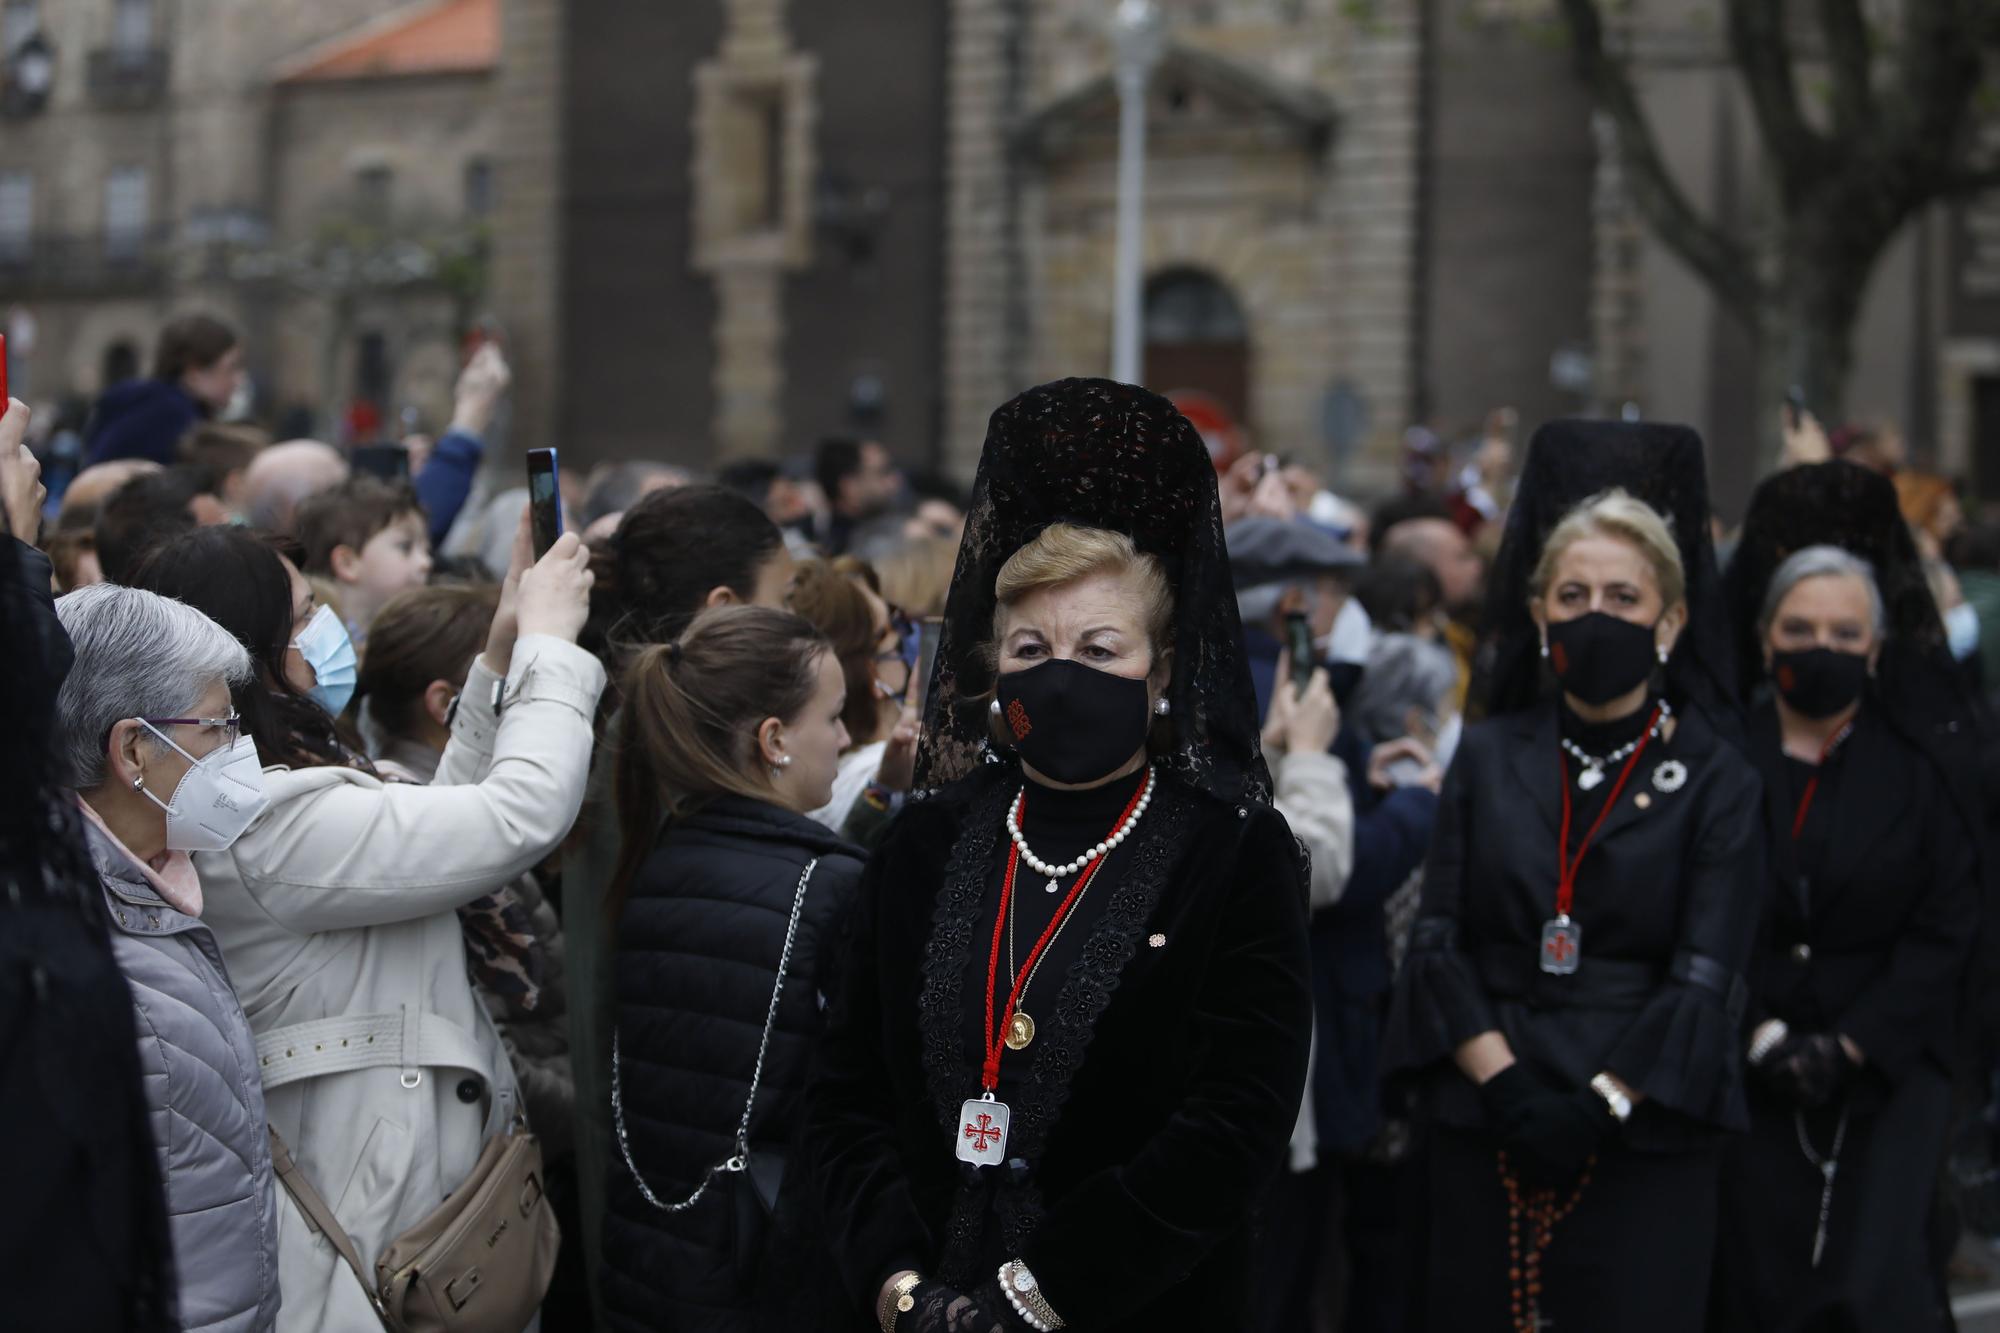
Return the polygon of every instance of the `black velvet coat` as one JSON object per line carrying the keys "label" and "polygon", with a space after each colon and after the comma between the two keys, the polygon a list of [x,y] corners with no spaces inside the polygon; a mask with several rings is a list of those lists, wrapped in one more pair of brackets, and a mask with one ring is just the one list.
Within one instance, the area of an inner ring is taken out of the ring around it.
{"label": "black velvet coat", "polygon": [[1014,1096],[1010,1165],[975,1171],[953,1155],[961,1101],[978,1093],[979,1076],[965,1050],[966,1007],[985,1003],[963,985],[973,951],[986,949],[992,927],[978,907],[1007,847],[1003,816],[1022,779],[1013,765],[992,764],[906,810],[863,876],[855,928],[809,1101],[800,1161],[810,1173],[841,1283],[822,1328],[867,1330],[882,1281],[906,1267],[972,1291],[1012,1256],[1026,1260],[1056,1311],[1078,1332],[1239,1328],[1247,1281],[1251,1219],[1261,1192],[1282,1163],[1304,1084],[1311,1032],[1304,884],[1297,845],[1281,817],[1264,805],[1226,803],[1162,779],[1108,903],[1027,1053],[1032,1073]]}
{"label": "black velvet coat", "polygon": [[1486,1030],[1502,1030],[1519,1059],[1572,1087],[1607,1069],[1645,1096],[1620,1137],[1641,1152],[1691,1148],[1747,1124],[1737,1037],[1765,877],[1760,784],[1750,765],[1692,712],[1678,715],[1675,730],[1648,745],[1618,803],[1606,817],[1578,871],[1573,915],[1581,929],[1581,967],[1573,976],[1552,976],[1538,970],[1541,928],[1555,913],[1562,788],[1556,705],[1551,703],[1469,727],[1443,791],[1439,824],[1425,875],[1422,911],[1398,986],[1384,1061],[1388,1068],[1421,1074],[1433,1118],[1465,1130],[1485,1127],[1476,1091],[1450,1061],[1458,1045]]}
{"label": "black velvet coat", "polygon": [[1819,854],[1803,865],[1790,844],[1797,799],[1784,766],[1775,711],[1768,706],[1756,714],[1752,750],[1764,772],[1772,875],[1761,948],[1752,972],[1755,990],[1751,1023],[1776,1016],[1798,1032],[1834,1031],[1846,1035],[1862,1049],[1874,1071],[1891,1084],[1924,1059],[1942,1075],[1951,1073],[1962,970],[1979,923],[1976,850],[1933,764],[1864,705],[1853,732],[1822,770],[1806,836],[1819,839]]}
{"label": "black velvet coat", "polygon": [[[1768,705],[1752,721],[1753,752],[1765,777],[1772,872],[1749,1026],[1777,1017],[1797,1032],[1845,1034],[1868,1060],[1837,1105],[1803,1114],[1776,1090],[1752,1081],[1752,1134],[1730,1146],[1725,1163],[1711,1328],[1721,1333],[1843,1327],[1916,1331],[1941,1328],[1941,1279],[1928,1244],[1935,1185],[1947,1134],[1950,1074],[1963,968],[1979,926],[1976,850],[1933,763],[1865,704],[1849,739],[1817,770],[1819,783],[1797,842],[1791,836],[1804,787],[1783,758],[1776,714]],[[1810,1263],[1825,1180],[1800,1149],[1802,1133],[1822,1157],[1841,1143],[1823,1264]]]}

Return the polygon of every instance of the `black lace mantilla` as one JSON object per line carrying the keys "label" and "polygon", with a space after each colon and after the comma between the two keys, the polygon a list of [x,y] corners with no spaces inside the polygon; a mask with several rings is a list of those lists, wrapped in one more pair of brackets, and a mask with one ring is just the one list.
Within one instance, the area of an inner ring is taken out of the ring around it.
{"label": "black lace mantilla", "polygon": [[1664,671],[1665,694],[1676,707],[1695,705],[1722,736],[1740,742],[1742,731],[1728,621],[1713,547],[1702,440],[1691,428],[1663,423],[1557,420],[1536,430],[1507,521],[1502,545],[1489,576],[1487,620],[1472,695],[1489,716],[1525,709],[1550,691],[1539,655],[1539,632],[1528,611],[1528,588],[1548,533],[1577,504],[1607,489],[1622,488],[1666,518],[1681,552],[1690,620]]}
{"label": "black lace mantilla", "polygon": [[1270,778],[1259,750],[1260,726],[1226,552],[1215,473],[1206,449],[1192,425],[1166,399],[1138,387],[1097,379],[1066,379],[1030,389],[996,410],[989,423],[929,689],[916,780],[919,789],[943,787],[977,768],[988,751],[985,707],[994,681],[982,651],[993,633],[996,576],[1008,558],[1049,525],[1061,521],[1129,534],[1139,549],[1160,559],[1175,593],[1174,660],[1170,688],[1173,746],[1155,761],[1189,786],[1229,799],[1269,800]]}
{"label": "black lace mantilla", "polygon": [[[1040,1160],[1095,1031],[1185,849],[1195,821],[1195,797],[1169,780],[1159,784],[1149,815],[1133,840],[1129,862],[1107,908],[1068,973],[1054,1007],[1039,1029],[1030,1075],[1011,1104],[1010,1159]],[[947,1151],[954,1151],[962,1101],[979,1094],[979,1073],[963,1058],[964,980],[980,924],[977,920],[984,892],[1000,858],[1005,811],[1023,781],[1014,765],[989,765],[967,781],[963,821],[946,866],[925,957],[918,1013],[925,1072]],[[1018,1252],[1032,1236],[1043,1215],[1032,1171],[1016,1175],[1004,1167],[981,1170],[960,1186],[945,1233],[939,1271],[945,1282],[973,1282],[987,1206],[995,1209],[1008,1250]]]}

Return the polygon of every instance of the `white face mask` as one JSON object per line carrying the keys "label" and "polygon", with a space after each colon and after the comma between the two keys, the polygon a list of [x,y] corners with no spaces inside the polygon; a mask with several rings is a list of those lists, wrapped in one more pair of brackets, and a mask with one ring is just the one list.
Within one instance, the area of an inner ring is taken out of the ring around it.
{"label": "white face mask", "polygon": [[1322,658],[1330,662],[1365,664],[1369,659],[1375,636],[1371,619],[1358,600],[1350,596],[1337,614],[1329,633],[1315,645]]}
{"label": "white face mask", "polygon": [[263,771],[253,737],[241,734],[231,746],[218,749],[198,761],[152,724],[140,718],[142,724],[191,763],[189,769],[174,790],[171,801],[161,801],[152,791],[141,792],[166,812],[166,849],[192,852],[227,850],[269,803],[263,789]]}
{"label": "white face mask", "polygon": [[1972,604],[1963,602],[1944,613],[1943,620],[1947,633],[1949,649],[1956,660],[1965,661],[1978,652],[1980,645],[1980,622],[1977,610]]}
{"label": "white face mask", "polygon": [[1463,716],[1457,712],[1453,712],[1438,731],[1435,737],[1433,751],[1434,760],[1440,769],[1448,769],[1463,733]]}

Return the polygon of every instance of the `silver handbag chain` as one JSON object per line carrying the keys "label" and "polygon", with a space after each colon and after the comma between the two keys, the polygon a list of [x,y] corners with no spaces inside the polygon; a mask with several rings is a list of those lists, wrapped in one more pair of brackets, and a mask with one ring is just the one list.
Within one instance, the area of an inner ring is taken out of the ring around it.
{"label": "silver handbag chain", "polygon": [[612,1074],[611,1099],[616,1134],[622,1157],[642,1197],[655,1208],[668,1213],[679,1213],[694,1207],[719,1176],[746,1171],[749,1151],[747,1136],[768,1049],[811,876],[818,862],[816,857],[807,863],[798,881],[777,972],[750,1085],[749,1094],[736,1131],[734,1155],[710,1167],[693,1193],[681,1202],[669,1204],[659,1199],[646,1184],[631,1154],[623,1111],[618,1030],[614,1027],[612,1043]]}

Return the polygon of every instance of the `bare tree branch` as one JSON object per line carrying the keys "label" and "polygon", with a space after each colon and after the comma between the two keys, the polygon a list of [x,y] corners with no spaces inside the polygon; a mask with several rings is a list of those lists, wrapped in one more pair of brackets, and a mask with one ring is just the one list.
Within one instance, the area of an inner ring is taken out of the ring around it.
{"label": "bare tree branch", "polygon": [[1823,138],[1808,124],[1799,101],[1791,48],[1785,25],[1787,6],[1770,0],[1727,0],[1727,30],[1732,57],[1739,70],[1785,200],[1795,203],[1805,197],[1821,169],[1827,147]]}
{"label": "bare tree branch", "polygon": [[1820,19],[1832,74],[1833,109],[1836,130],[1843,138],[1860,134],[1873,120],[1875,104],[1871,75],[1871,37],[1860,0],[1819,0]]}
{"label": "bare tree branch", "polygon": [[1560,0],[1563,17],[1571,36],[1578,72],[1600,110],[1612,120],[1635,203],[1661,241],[1701,277],[1720,301],[1745,321],[1754,323],[1756,308],[1762,298],[1762,286],[1748,252],[1732,237],[1697,211],[1664,162],[1653,130],[1626,69],[1607,52],[1598,0]]}

